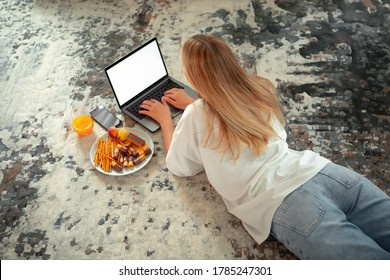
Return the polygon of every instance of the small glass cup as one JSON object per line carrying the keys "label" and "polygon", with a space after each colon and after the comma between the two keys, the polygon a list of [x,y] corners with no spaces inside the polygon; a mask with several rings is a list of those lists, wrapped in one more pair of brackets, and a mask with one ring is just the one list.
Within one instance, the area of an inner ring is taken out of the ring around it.
{"label": "small glass cup", "polygon": [[73,130],[79,135],[82,136],[87,136],[91,134],[93,130],[94,126],[94,122],[92,118],[83,106],[79,106],[72,109],[70,115],[70,119]]}

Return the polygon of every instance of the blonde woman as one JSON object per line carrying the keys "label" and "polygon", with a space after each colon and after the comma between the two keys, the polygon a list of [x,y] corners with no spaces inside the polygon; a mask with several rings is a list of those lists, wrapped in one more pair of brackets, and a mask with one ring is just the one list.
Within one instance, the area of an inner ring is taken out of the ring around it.
{"label": "blonde woman", "polygon": [[[294,151],[287,147],[284,119],[275,87],[267,79],[247,74],[240,66],[233,53],[225,42],[216,37],[208,35],[196,35],[185,42],[181,53],[186,76],[201,97],[194,102],[183,90],[175,89],[167,91],[161,102],[156,100],[145,101],[141,106],[140,112],[153,118],[160,123],[164,140],[167,167],[176,176],[192,176],[204,170],[210,183],[222,197],[229,212],[239,218],[250,235],[260,244],[271,234],[279,240],[300,259],[390,259],[390,197],[364,177],[346,168],[337,165],[311,151]],[[176,128],[172,124],[168,103],[185,110]]]}

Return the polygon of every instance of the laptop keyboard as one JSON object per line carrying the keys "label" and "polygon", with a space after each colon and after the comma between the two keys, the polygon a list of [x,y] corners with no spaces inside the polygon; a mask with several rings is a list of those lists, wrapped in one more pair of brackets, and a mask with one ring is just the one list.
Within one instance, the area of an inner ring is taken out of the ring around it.
{"label": "laptop keyboard", "polygon": [[151,91],[146,95],[135,103],[126,108],[128,109],[127,110],[140,119],[142,119],[146,117],[145,115],[139,113],[138,111],[140,110],[140,106],[144,100],[157,99],[155,100],[161,101],[161,99],[166,91],[170,89],[175,88],[183,89],[183,87],[173,81],[169,79],[167,81],[162,84],[157,88],[155,90]]}

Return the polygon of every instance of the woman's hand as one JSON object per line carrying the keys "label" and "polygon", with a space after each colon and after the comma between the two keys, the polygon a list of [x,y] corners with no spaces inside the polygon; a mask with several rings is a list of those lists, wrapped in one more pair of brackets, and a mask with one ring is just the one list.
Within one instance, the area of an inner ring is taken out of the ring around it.
{"label": "woman's hand", "polygon": [[165,92],[163,98],[162,96],[162,101],[164,101],[179,109],[184,109],[190,104],[195,101],[191,98],[191,97],[187,95],[185,91],[182,89],[173,88]]}
{"label": "woman's hand", "polygon": [[161,126],[164,122],[166,122],[170,120],[171,122],[171,113],[168,104],[163,100],[162,99],[162,103],[154,99],[150,99],[152,100],[146,100],[140,105],[141,109],[138,113],[146,115],[156,120]]}
{"label": "woman's hand", "polygon": [[170,110],[168,104],[163,100],[160,102],[154,99],[149,100],[145,100],[141,105],[141,109],[139,113],[146,115],[154,119],[160,124],[163,136],[164,141],[164,145],[166,153],[168,153],[172,140],[174,129],[173,123]]}

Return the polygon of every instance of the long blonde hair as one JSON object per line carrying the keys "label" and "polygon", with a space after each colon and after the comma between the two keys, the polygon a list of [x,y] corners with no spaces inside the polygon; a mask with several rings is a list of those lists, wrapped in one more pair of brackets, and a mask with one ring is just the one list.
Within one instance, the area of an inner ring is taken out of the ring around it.
{"label": "long blonde hair", "polygon": [[268,79],[249,74],[243,69],[226,43],[217,37],[209,35],[195,35],[186,41],[183,47],[182,54],[183,63],[186,77],[205,102],[208,134],[205,144],[206,146],[210,140],[216,119],[219,123],[220,129],[218,137],[211,144],[211,149],[222,148],[222,156],[229,150],[233,159],[239,158],[241,142],[246,144],[256,155],[260,155],[271,137],[277,136],[269,121],[273,115],[284,125],[284,119],[276,90]]}

